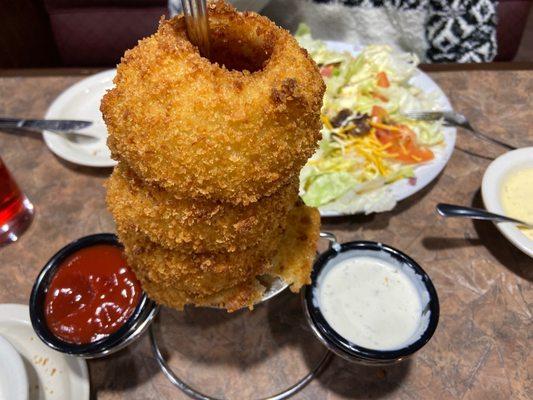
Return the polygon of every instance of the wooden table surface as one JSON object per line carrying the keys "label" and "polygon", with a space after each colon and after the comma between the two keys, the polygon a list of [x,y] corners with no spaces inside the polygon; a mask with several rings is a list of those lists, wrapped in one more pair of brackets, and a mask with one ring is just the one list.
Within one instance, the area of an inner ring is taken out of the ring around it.
{"label": "wooden table surface", "polygon": [[[393,211],[382,214],[323,220],[323,228],[337,234],[342,241],[357,239],[378,240],[403,250],[419,262],[432,278],[440,297],[441,313],[439,325],[433,339],[409,361],[387,368],[360,367],[335,358],[326,371],[295,397],[302,399],[392,399],[533,399],[533,354],[532,349],[533,261],[509,244],[492,224],[465,220],[444,220],[436,215],[434,207],[437,202],[482,206],[479,191],[482,175],[490,161],[456,150],[445,170],[429,187],[399,204]],[[211,395],[240,399],[256,398],[272,394],[306,373],[321,355],[323,348],[311,334],[302,316],[299,296],[286,293],[251,312],[226,313],[212,310],[188,309],[184,312],[163,311],[158,324],[165,351],[176,371],[189,382]],[[16,243],[0,249],[0,303],[27,303],[34,278],[51,255],[68,242],[88,234],[113,231],[114,225],[105,207],[103,183],[111,170],[78,167],[54,157],[37,134],[17,135],[0,131],[0,155],[36,208],[36,218],[27,233]],[[481,130],[520,146],[533,145],[533,70],[487,70],[443,71],[430,73],[451,99],[455,108],[467,114]],[[181,399],[186,397],[169,383],[159,370],[151,353],[148,338],[144,337],[124,351],[103,360],[89,361],[92,397],[104,400],[119,399]],[[0,115],[41,117],[54,98],[63,90],[80,79],[79,71],[71,74],[68,70],[53,74],[19,76],[12,71],[0,78]],[[490,156],[501,154],[500,149],[472,139],[465,132],[458,132],[458,147]]]}

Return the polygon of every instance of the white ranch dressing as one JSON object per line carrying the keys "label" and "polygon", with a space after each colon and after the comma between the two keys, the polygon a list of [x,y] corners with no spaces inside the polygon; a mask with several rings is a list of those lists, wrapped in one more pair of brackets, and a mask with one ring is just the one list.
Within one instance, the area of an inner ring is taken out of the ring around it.
{"label": "white ranch dressing", "polygon": [[323,269],[319,277],[317,289],[319,307],[328,324],[341,336],[356,345],[375,350],[394,350],[402,348],[417,340],[427,325],[427,315],[422,319],[423,301],[420,294],[421,281],[419,277],[411,270],[382,258],[367,256],[358,256],[345,259]]}

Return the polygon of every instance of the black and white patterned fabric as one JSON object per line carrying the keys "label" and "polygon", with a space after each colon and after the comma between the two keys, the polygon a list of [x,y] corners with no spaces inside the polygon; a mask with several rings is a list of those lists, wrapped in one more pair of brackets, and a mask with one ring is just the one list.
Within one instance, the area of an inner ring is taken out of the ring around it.
{"label": "black and white patterned fabric", "polygon": [[427,55],[429,59],[435,62],[458,62],[462,63],[475,62],[485,62],[492,61],[496,55],[497,50],[496,33],[496,2],[492,0],[429,0],[430,15],[426,27],[426,35],[430,45]]}
{"label": "black and white patterned fabric", "polygon": [[[262,12],[287,29],[294,30],[299,22],[304,22],[310,25],[312,31],[319,39],[346,41],[362,46],[373,43],[387,43],[393,46],[416,54],[423,62],[456,62],[463,63],[492,61],[497,53],[496,28],[496,14],[497,0],[271,0],[267,1],[247,0],[229,0],[239,8],[259,10],[259,4],[271,3]],[[180,11],[180,0],[168,0],[172,15]]]}
{"label": "black and white patterned fabric", "polygon": [[314,2],[319,3],[341,3],[346,6],[355,7],[388,7],[400,9],[413,9],[421,7],[427,1],[421,0],[336,0],[314,0]]}
{"label": "black and white patterned fabric", "polygon": [[426,38],[429,44],[426,56],[426,61],[437,62],[457,62],[461,63],[478,62],[488,62],[494,59],[497,51],[496,30],[496,10],[497,2],[493,0],[314,0],[315,3],[341,3],[348,7],[357,7],[366,8],[373,7],[394,8],[400,10],[406,10],[423,9],[427,11]]}

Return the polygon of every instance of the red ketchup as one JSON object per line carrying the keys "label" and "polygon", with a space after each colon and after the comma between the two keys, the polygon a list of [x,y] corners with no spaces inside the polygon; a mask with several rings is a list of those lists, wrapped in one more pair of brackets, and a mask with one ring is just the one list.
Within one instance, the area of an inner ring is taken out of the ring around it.
{"label": "red ketchup", "polygon": [[84,248],[67,257],[58,268],[52,279],[45,297],[45,316],[47,325],[54,335],[67,342],[77,344],[88,344],[103,338],[115,332],[124,325],[135,309],[139,301],[141,291],[140,284],[133,273],[126,264],[122,249],[112,245],[102,244]]}

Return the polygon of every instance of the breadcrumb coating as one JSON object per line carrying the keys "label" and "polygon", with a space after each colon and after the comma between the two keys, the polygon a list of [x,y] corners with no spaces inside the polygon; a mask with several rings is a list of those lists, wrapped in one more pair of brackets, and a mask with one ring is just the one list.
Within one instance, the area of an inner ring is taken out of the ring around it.
{"label": "breadcrumb coating", "polygon": [[123,163],[119,163],[107,183],[107,204],[116,222],[123,226],[128,226],[164,247],[178,251],[199,253],[208,252],[232,252],[245,249],[259,243],[261,239],[279,234],[279,229],[286,226],[288,213],[298,199],[298,181],[294,179],[270,196],[261,198],[256,202],[247,206],[226,204],[204,200],[177,199],[160,188],[142,182]]}
{"label": "breadcrumb coating", "polygon": [[316,65],[290,34],[256,13],[240,13],[222,0],[216,0],[208,4],[211,46],[209,59],[203,57],[188,40],[183,15],[161,22],[158,31],[125,53],[117,70],[114,88],[103,97],[101,110],[109,132],[108,143],[114,157],[119,163],[107,184],[107,204],[116,222],[119,239],[124,245],[126,257],[147,295],[160,304],[180,309],[187,304],[221,307],[231,311],[245,307],[251,307],[261,299],[269,278],[280,277],[296,291],[309,282],[320,224],[319,211],[305,206],[298,198],[298,182],[300,170],[315,150],[320,136],[320,112],[325,85]]}
{"label": "breadcrumb coating", "polygon": [[192,254],[167,249],[151,241],[145,236],[136,232],[130,227],[117,224],[118,237],[124,245],[128,263],[140,281],[144,290],[155,300],[160,302],[161,298],[147,289],[144,283],[159,284],[163,287],[171,287],[173,291],[186,293],[191,296],[211,295],[222,290],[227,289],[251,280],[256,276],[264,273],[272,268],[272,259],[281,240],[281,229],[271,238],[266,238],[256,245],[245,250],[233,252]]}
{"label": "breadcrumb coating", "polygon": [[300,203],[290,211],[286,230],[276,235],[277,239],[264,241],[257,246],[240,252],[215,254],[188,255],[166,249],[135,233],[130,229],[118,226],[119,238],[125,246],[128,262],[148,296],[160,304],[180,309],[187,304],[222,307],[230,311],[245,307],[252,307],[260,298],[265,289],[256,278],[262,274],[278,276],[291,285],[291,291],[296,292],[309,281],[320,228],[320,217],[317,210]]}
{"label": "breadcrumb coating", "polygon": [[316,256],[317,244],[320,233],[320,212],[315,208],[309,207],[300,203],[298,206],[294,207],[289,216],[286,230],[276,256],[273,261],[274,267],[270,274],[281,278],[290,285],[291,291],[296,293],[304,286],[311,283],[310,277],[314,260]]}
{"label": "breadcrumb coating", "polygon": [[315,150],[321,126],[319,117],[325,85],[315,63],[290,34],[266,18],[251,12],[241,13],[222,1],[214,1],[208,7],[212,48],[211,60],[203,58],[187,38],[184,19],[181,15],[162,22],[154,35],[140,41],[136,47],[126,52],[118,67],[114,88],[105,95],[100,107],[109,132],[108,144],[115,159],[127,163],[139,177],[151,184],[156,184],[178,198],[217,201],[246,205],[278,191],[298,176],[300,169]]}

